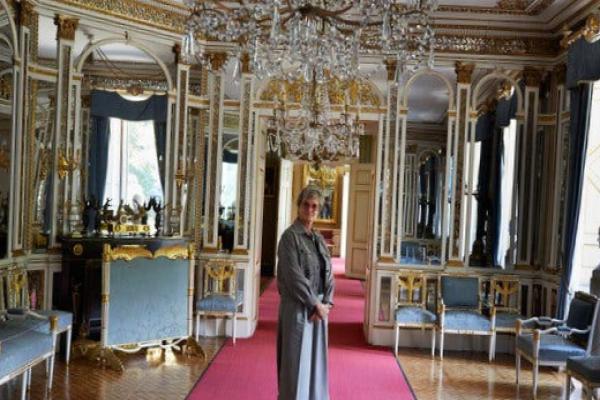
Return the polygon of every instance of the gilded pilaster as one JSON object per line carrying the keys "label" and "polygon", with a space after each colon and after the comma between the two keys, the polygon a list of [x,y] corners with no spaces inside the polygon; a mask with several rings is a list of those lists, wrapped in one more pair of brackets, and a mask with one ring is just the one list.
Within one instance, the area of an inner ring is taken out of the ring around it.
{"label": "gilded pilaster", "polygon": [[383,260],[393,260],[397,255],[396,248],[397,226],[398,186],[398,170],[403,160],[399,160],[399,151],[402,146],[399,135],[401,121],[399,121],[400,104],[399,89],[395,77],[397,64],[394,60],[387,60],[386,65],[388,78],[387,83],[387,111],[385,121],[385,125],[381,139],[382,145],[380,179],[381,194],[380,211],[380,241],[379,258]]}
{"label": "gilded pilaster", "polygon": [[189,180],[187,179],[189,170],[193,169],[193,155],[188,147],[187,126],[188,106],[188,96],[190,76],[190,65],[185,63],[179,55],[180,47],[175,45],[174,49],[177,66],[177,94],[174,119],[175,126],[173,131],[175,136],[173,138],[172,153],[176,155],[174,156],[171,171],[174,171],[174,178],[175,184],[172,186],[171,197],[169,201],[172,205],[170,209],[170,232],[179,235],[183,235],[184,223],[183,213],[186,208],[184,192],[188,191]]}
{"label": "gilded pilaster", "polygon": [[[57,235],[66,234],[75,227],[69,225],[69,215],[77,217],[78,209],[71,209],[78,205],[73,203],[71,193],[79,184],[78,179],[73,179],[74,174],[70,173],[76,168],[77,160],[81,156],[80,149],[76,149],[73,133],[74,115],[73,61],[74,63],[73,50],[75,32],[78,25],[78,19],[57,14],[54,21],[57,28],[57,51],[58,73],[56,92],[57,100],[55,118],[55,130],[53,140],[53,186],[52,219],[50,237],[50,247],[56,246]],[[68,167],[70,172],[62,171],[59,175],[59,168]]]}
{"label": "gilded pilaster", "polygon": [[471,83],[474,65],[457,62],[455,66],[455,70],[457,77],[456,106],[456,117],[455,128],[451,140],[451,148],[448,154],[452,157],[453,163],[451,182],[453,182],[451,195],[450,228],[448,256],[448,266],[460,266],[464,264],[466,252],[469,246],[466,242],[466,224],[467,216],[466,185],[468,174],[468,160],[466,156],[466,151],[469,138],[470,118],[470,111],[469,102],[471,95]]}
{"label": "gilded pilaster", "polygon": [[222,145],[223,113],[224,94],[223,73],[220,69],[226,59],[226,54],[211,54],[210,58],[212,69],[208,75],[209,119],[207,163],[205,210],[206,221],[203,245],[204,249],[216,249],[218,246],[218,229],[220,200]]}
{"label": "gilded pilaster", "polygon": [[241,67],[242,71],[239,118],[239,123],[238,166],[236,201],[234,243],[234,251],[243,253],[249,250],[250,219],[252,207],[252,188],[255,184],[255,175],[251,173],[253,164],[253,150],[252,145],[255,141],[253,138],[256,115],[252,106],[252,100],[254,96],[254,81],[253,76],[250,72],[249,59],[247,55],[241,59],[242,63]]}

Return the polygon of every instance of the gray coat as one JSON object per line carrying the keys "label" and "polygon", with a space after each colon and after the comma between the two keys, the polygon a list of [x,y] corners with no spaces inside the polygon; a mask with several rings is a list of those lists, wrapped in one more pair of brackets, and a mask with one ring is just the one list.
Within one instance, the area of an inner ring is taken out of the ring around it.
{"label": "gray coat", "polygon": [[[279,311],[277,354],[279,400],[329,400],[327,365],[327,321],[319,321],[313,322],[309,319],[317,303],[332,304],[334,284],[329,253],[322,236],[315,232],[317,249],[314,245],[312,235],[307,233],[301,222],[297,221],[282,234],[278,249],[278,287],[281,299]],[[325,270],[322,297],[318,292],[321,281],[319,253],[325,259]]]}

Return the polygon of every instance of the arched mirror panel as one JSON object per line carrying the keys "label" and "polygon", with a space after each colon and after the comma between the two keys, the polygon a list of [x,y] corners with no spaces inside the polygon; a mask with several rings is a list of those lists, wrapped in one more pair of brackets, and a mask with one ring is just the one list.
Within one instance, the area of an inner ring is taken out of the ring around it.
{"label": "arched mirror panel", "polygon": [[403,228],[401,234],[400,263],[404,265],[442,265],[443,220],[445,203],[445,194],[448,181],[445,177],[446,173],[446,163],[448,127],[449,123],[448,112],[451,103],[448,83],[449,79],[441,75],[423,73],[408,81],[406,89],[405,102],[407,109],[407,117],[404,153],[404,180],[402,202],[403,213],[401,224]]}

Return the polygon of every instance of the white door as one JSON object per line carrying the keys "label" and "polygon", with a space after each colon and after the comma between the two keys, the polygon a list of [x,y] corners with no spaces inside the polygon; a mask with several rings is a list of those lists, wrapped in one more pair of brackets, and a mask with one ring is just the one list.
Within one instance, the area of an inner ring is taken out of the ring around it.
{"label": "white door", "polygon": [[373,213],[374,209],[373,198],[375,169],[373,164],[352,164],[350,168],[350,197],[348,213],[348,224],[345,267],[346,275],[353,278],[366,279],[366,274],[369,263],[371,259],[371,243],[373,224]]}
{"label": "white door", "polygon": [[[292,186],[293,180],[293,162],[281,158],[280,168],[279,183],[277,230],[277,245],[285,229],[291,225],[293,220],[292,214],[293,194]],[[275,277],[277,274],[276,263],[274,271]]]}

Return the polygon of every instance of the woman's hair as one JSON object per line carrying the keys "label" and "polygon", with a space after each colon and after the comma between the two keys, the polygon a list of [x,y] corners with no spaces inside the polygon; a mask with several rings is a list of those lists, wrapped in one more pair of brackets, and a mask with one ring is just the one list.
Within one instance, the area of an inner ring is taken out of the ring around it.
{"label": "woman's hair", "polygon": [[309,185],[302,189],[302,190],[298,196],[296,204],[299,208],[303,202],[308,199],[314,198],[318,199],[319,205],[319,209],[321,209],[323,205],[323,197],[322,193],[319,188],[313,185]]}

